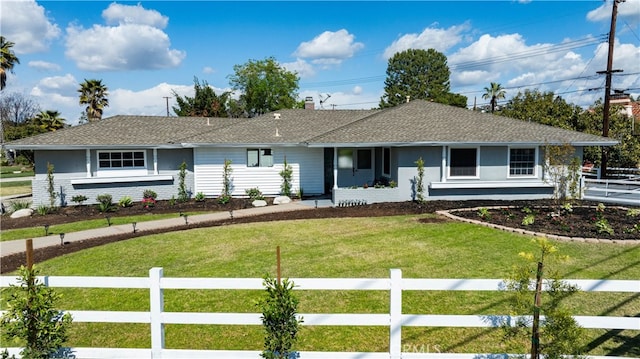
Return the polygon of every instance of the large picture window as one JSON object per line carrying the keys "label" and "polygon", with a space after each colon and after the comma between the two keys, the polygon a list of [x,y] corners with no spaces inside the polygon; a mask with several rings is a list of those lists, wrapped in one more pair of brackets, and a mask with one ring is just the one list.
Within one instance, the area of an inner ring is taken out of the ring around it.
{"label": "large picture window", "polygon": [[144,168],[146,167],[145,156],[145,151],[102,151],[98,153],[98,169],[129,169]]}
{"label": "large picture window", "polygon": [[509,154],[509,176],[535,176],[536,156],[536,152],[534,148],[511,148]]}
{"label": "large picture window", "polygon": [[271,149],[247,149],[247,167],[273,167],[273,154]]}
{"label": "large picture window", "polygon": [[477,177],[478,173],[478,148],[450,148],[449,165],[449,175],[452,177]]}

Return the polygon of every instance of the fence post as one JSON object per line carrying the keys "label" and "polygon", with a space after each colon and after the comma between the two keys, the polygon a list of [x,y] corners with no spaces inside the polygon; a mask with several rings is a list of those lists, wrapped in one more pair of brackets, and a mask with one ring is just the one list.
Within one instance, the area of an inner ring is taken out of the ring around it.
{"label": "fence post", "polygon": [[402,316],[402,273],[401,269],[390,269],[390,276],[391,281],[390,292],[390,342],[389,346],[390,350],[390,359],[401,359],[401,338]]}
{"label": "fence post", "polygon": [[150,269],[149,273],[150,281],[150,319],[151,341],[151,357],[154,359],[161,358],[165,344],[164,329],[164,325],[162,319],[162,314],[164,310],[164,306],[163,291],[160,285],[160,281],[163,276],[163,268],[155,267]]}

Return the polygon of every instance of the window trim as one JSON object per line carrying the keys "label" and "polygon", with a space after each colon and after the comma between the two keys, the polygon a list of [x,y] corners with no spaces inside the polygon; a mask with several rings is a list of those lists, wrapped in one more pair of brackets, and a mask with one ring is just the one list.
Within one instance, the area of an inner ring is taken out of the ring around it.
{"label": "window trim", "polygon": [[[447,157],[447,178],[452,179],[480,179],[480,147],[476,146],[471,146],[467,147],[461,146],[459,147],[449,147]],[[463,149],[472,149],[476,151],[475,168],[475,175],[471,176],[459,176],[451,174],[452,150],[461,150]]]}
{"label": "window trim", "polygon": [[[139,170],[144,169],[146,172],[147,166],[147,150],[96,150],[97,165],[96,167],[98,171],[118,171]],[[121,162],[124,162],[124,153],[132,153],[132,159],[131,157],[132,165],[130,166],[126,166],[114,167],[112,165],[114,159],[111,158],[107,160],[101,159],[100,154],[108,153],[110,158],[112,153],[119,153],[121,156]],[[135,165],[136,158],[135,157],[135,153],[142,153],[143,165],[139,166]],[[102,161],[110,161],[110,167],[102,167],[101,164]]]}
{"label": "window trim", "polygon": [[[508,146],[507,170],[507,178],[537,178],[538,176],[539,149],[537,146]],[[515,174],[511,174],[511,151],[518,149],[534,149],[533,168],[533,173],[531,174],[519,175]]]}
{"label": "window trim", "polygon": [[[247,148],[246,153],[246,161],[247,159],[246,166],[248,168],[269,168],[274,167],[274,152],[272,148],[265,148],[262,147],[258,148]],[[249,153],[252,151],[257,151],[257,165],[249,165]],[[263,159],[267,156],[271,158],[271,165],[263,165]],[[263,153],[269,150],[269,156]]]}

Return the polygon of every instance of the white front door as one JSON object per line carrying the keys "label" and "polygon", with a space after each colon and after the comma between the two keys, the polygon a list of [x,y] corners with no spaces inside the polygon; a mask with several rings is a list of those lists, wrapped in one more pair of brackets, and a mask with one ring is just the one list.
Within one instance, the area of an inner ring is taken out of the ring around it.
{"label": "white front door", "polygon": [[347,148],[338,149],[338,187],[348,187],[355,186],[362,187],[365,183],[370,186],[373,184],[374,177],[373,160],[373,149],[369,148],[361,148],[357,149]]}

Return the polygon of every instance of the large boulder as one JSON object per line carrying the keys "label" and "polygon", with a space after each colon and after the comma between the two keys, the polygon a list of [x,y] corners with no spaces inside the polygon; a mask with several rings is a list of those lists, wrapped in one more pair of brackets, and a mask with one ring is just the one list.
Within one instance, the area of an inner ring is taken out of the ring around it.
{"label": "large boulder", "polygon": [[16,211],[12,213],[10,217],[13,218],[17,218],[28,217],[32,215],[34,211],[30,208],[24,208],[26,209],[21,209]]}
{"label": "large boulder", "polygon": [[273,203],[274,205],[283,204],[287,204],[291,202],[291,199],[287,196],[279,196],[274,198]]}
{"label": "large boulder", "polygon": [[254,200],[252,203],[253,206],[256,207],[262,207],[267,206],[267,202],[264,200]]}

